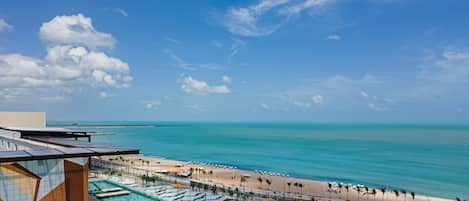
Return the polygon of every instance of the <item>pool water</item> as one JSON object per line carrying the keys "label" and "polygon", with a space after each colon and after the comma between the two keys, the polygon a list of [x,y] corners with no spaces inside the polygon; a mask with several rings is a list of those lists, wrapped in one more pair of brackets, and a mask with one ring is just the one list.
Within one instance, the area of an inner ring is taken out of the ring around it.
{"label": "pool water", "polygon": [[131,192],[129,195],[116,196],[105,198],[100,200],[105,201],[160,201],[157,199],[153,198],[149,196],[124,186],[116,184],[106,180],[99,180],[101,181],[89,182],[88,185],[88,190],[89,192],[94,191],[99,189],[95,186],[99,186],[100,189],[104,188],[113,188],[118,187],[122,188]]}

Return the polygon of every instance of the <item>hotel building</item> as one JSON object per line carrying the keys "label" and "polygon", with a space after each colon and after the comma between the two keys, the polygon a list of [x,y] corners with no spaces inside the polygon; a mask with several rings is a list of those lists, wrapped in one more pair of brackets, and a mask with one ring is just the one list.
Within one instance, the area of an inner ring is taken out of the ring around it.
{"label": "hotel building", "polygon": [[46,127],[45,113],[39,112],[0,112],[0,201],[88,201],[88,170],[90,157],[97,156],[131,154],[138,154],[140,150],[92,143],[91,138],[93,133],[60,128],[50,128]]}

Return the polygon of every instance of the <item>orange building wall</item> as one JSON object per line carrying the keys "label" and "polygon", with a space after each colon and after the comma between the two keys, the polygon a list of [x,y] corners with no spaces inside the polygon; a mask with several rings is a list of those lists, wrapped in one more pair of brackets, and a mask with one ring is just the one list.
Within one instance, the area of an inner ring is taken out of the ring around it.
{"label": "orange building wall", "polygon": [[58,186],[52,191],[41,199],[40,201],[66,201],[65,192],[65,184],[63,183]]}
{"label": "orange building wall", "polygon": [[65,186],[67,194],[68,201],[88,201],[88,168],[87,164],[83,165],[83,166],[66,160],[64,161],[65,181]]}

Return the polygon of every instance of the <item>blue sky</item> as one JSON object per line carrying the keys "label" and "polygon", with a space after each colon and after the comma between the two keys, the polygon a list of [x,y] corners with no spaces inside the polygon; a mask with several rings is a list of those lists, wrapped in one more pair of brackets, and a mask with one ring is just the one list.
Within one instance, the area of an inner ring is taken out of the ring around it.
{"label": "blue sky", "polygon": [[46,111],[49,120],[128,120],[251,121],[355,122],[431,122],[460,123],[469,121],[469,24],[469,1],[342,0],[281,0],[219,1],[206,1],[65,1],[4,1],[0,9],[0,110],[23,111]]}

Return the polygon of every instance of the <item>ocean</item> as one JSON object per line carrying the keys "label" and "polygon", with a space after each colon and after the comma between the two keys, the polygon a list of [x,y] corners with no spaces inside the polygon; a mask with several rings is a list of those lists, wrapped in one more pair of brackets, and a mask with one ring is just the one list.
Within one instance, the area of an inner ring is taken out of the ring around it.
{"label": "ocean", "polygon": [[[457,197],[469,198],[469,125],[367,124],[318,124],[296,123],[238,123],[152,122],[78,122],[79,125],[150,125],[154,127],[132,128],[82,128],[84,129],[115,134],[94,137],[92,141],[103,143],[139,148],[142,154],[180,160],[222,164],[235,166],[241,169],[252,170],[261,170],[286,174],[294,177],[368,185],[372,187],[386,187],[392,189],[402,189],[420,194],[453,199]],[[69,123],[57,122],[50,125],[65,125]]]}

